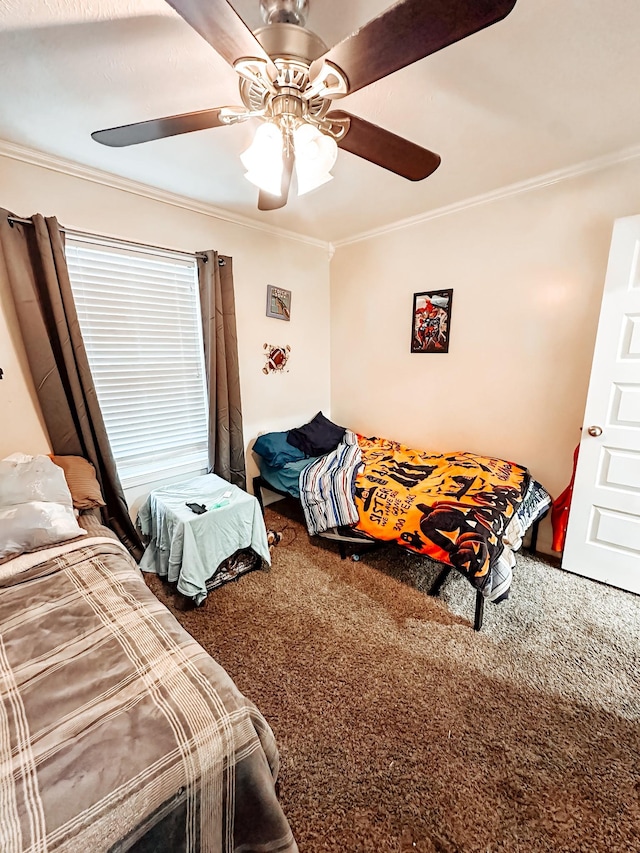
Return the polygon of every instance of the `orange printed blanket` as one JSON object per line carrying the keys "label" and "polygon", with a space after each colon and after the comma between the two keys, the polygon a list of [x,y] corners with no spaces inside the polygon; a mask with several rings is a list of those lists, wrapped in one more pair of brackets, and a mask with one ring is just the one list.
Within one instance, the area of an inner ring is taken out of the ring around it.
{"label": "orange printed blanket", "polygon": [[508,461],[462,452],[439,454],[411,449],[391,440],[358,436],[364,466],[355,482],[355,502],[360,516],[356,527],[376,539],[391,541],[455,567],[478,589],[484,589],[493,567],[503,550],[502,535],[524,496],[530,479],[527,469]]}

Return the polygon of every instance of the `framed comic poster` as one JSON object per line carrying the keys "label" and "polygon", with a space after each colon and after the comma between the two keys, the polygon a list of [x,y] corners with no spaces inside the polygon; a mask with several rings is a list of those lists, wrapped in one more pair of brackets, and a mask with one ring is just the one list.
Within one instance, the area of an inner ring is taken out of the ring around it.
{"label": "framed comic poster", "polygon": [[274,286],[268,285],[267,290],[266,316],[289,321],[291,308],[291,291]]}
{"label": "framed comic poster", "polygon": [[453,289],[445,289],[414,294],[413,301],[411,347],[411,353],[448,353]]}

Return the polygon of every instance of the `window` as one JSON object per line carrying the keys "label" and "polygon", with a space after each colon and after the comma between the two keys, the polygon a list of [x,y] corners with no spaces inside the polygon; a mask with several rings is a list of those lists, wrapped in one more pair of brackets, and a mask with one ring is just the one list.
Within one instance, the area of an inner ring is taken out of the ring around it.
{"label": "window", "polygon": [[196,260],[191,256],[106,240],[90,239],[67,232],[66,255],[77,312],[104,420],[124,488],[150,483],[169,476],[202,473],[208,468],[207,449],[208,411]]}

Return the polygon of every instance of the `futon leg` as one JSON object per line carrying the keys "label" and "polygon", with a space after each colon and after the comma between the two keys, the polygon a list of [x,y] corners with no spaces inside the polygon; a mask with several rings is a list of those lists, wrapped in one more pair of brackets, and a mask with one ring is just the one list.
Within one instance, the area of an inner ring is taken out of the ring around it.
{"label": "futon leg", "polygon": [[264,517],[264,508],[261,488],[262,484],[262,479],[259,475],[253,478],[253,488],[254,494],[259,504],[261,511]]}
{"label": "futon leg", "polygon": [[483,622],[484,604],[484,597],[481,591],[477,589],[476,594],[476,600],[474,624],[474,631],[480,631],[482,627]]}
{"label": "futon leg", "polygon": [[532,525],[531,530],[531,537],[529,546],[529,550],[532,554],[536,555],[537,542],[539,527],[541,519],[537,519]]}
{"label": "futon leg", "polygon": [[[480,631],[483,623],[484,605],[484,597],[480,591],[476,590],[476,597],[474,623],[474,630]],[[431,596],[437,596],[453,567],[444,565],[431,587],[428,593]]]}
{"label": "futon leg", "polygon": [[430,589],[428,594],[432,596],[437,596],[446,579],[451,571],[452,570],[450,566],[444,566],[439,573],[431,588]]}

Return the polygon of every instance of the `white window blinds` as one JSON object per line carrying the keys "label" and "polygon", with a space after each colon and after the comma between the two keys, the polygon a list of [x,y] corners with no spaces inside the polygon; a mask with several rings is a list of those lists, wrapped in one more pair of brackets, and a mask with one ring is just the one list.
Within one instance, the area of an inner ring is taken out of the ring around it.
{"label": "white window blinds", "polygon": [[70,277],[80,325],[104,420],[123,486],[130,487],[185,473],[197,474],[207,469],[207,403],[196,263],[195,257],[109,241],[88,239],[67,232],[66,253]]}

